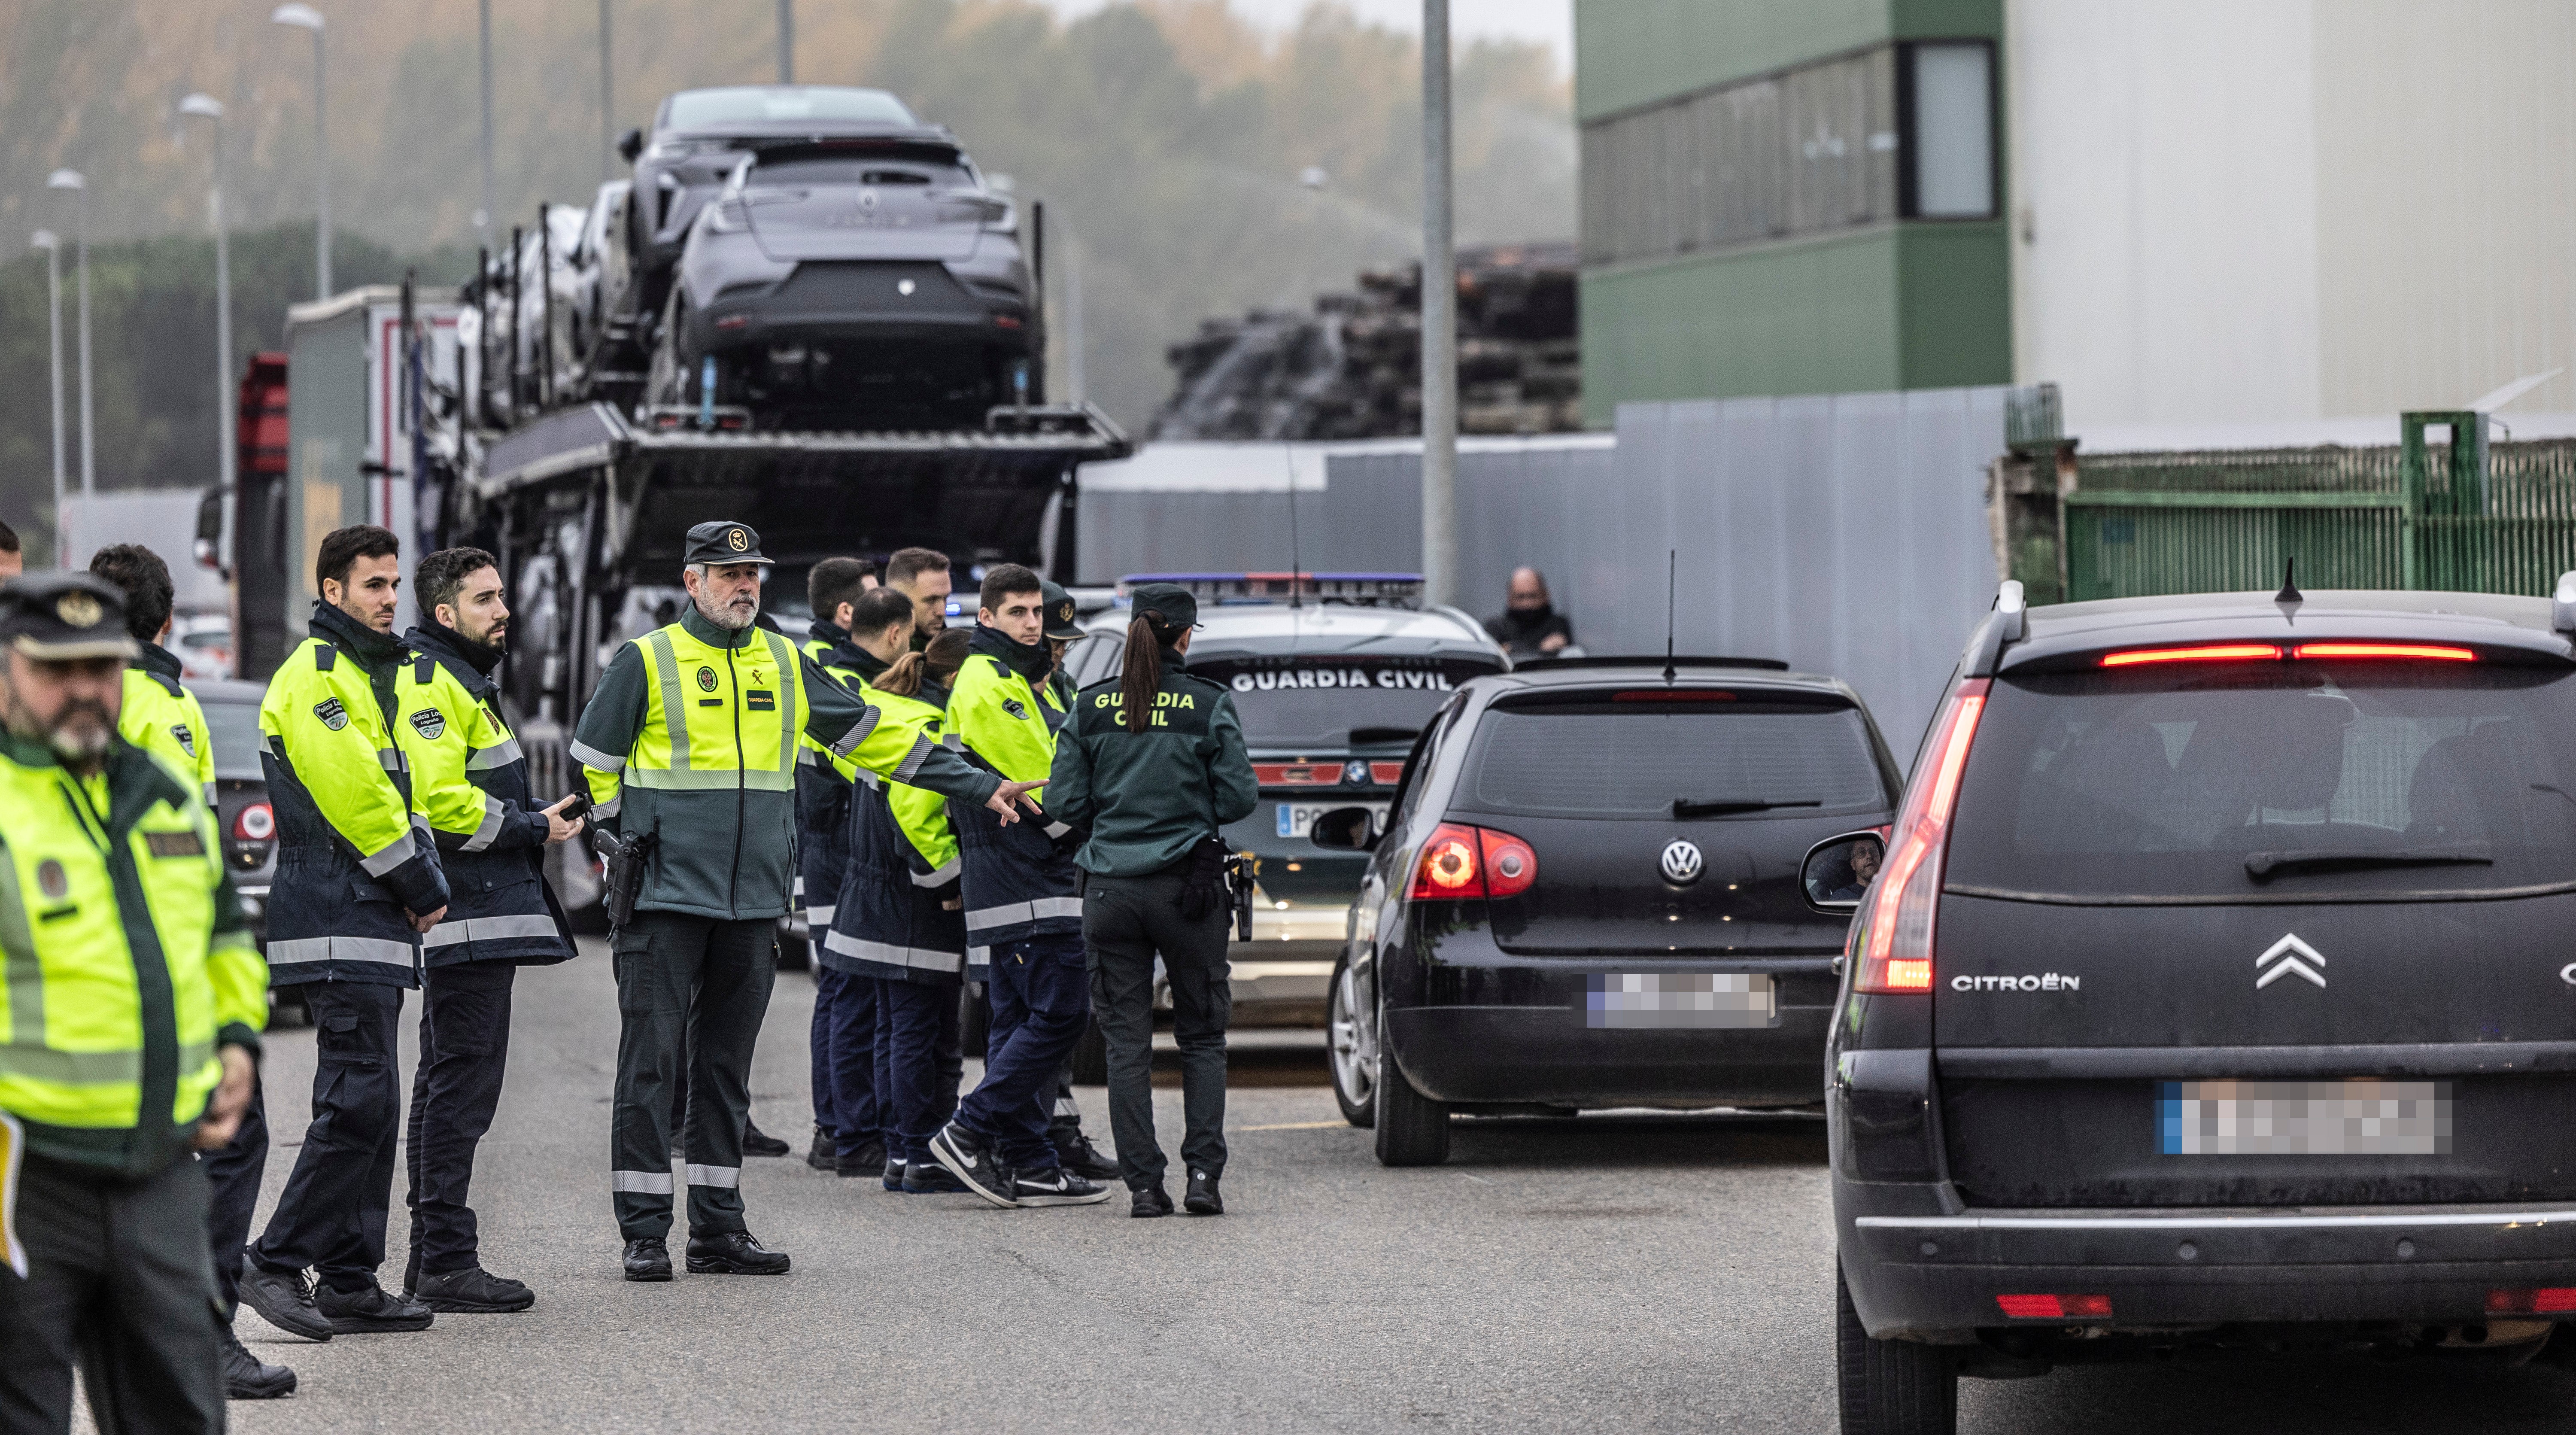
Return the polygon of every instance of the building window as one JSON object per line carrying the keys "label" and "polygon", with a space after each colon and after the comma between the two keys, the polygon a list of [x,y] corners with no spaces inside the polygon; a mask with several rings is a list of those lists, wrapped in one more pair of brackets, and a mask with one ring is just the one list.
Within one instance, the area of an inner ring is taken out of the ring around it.
{"label": "building window", "polygon": [[1996,169],[1992,45],[1982,41],[1916,43],[1903,47],[1901,111],[1905,121],[1904,212],[1907,217],[1985,219],[1996,215]]}

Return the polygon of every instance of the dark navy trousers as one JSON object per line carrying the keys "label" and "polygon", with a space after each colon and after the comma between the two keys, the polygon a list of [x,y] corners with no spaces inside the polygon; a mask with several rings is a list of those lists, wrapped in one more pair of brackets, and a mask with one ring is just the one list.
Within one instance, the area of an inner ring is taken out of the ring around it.
{"label": "dark navy trousers", "polygon": [[1084,1029],[1091,1008],[1083,940],[1079,933],[1045,934],[993,947],[988,993],[991,1015],[984,1079],[960,1106],[956,1121],[968,1131],[997,1145],[1005,1163],[1036,1174],[1052,1170],[1062,1163],[1047,1135],[1061,1069]]}
{"label": "dark navy trousers", "polygon": [[882,1129],[891,1124],[882,1117],[882,1086],[876,1073],[883,1062],[878,1051],[879,981],[835,970],[818,961],[813,966],[816,994],[811,1031],[811,1081],[816,1123],[832,1136],[838,1150],[847,1154],[882,1136]]}
{"label": "dark navy trousers", "polygon": [[372,1286],[384,1256],[391,1187],[399,1147],[404,1104],[398,1068],[398,1027],[405,988],[380,984],[332,981],[307,983],[304,991],[315,1023],[317,1053],[311,1116],[303,1145],[283,1193],[250,1257],[265,1270],[282,1274],[314,1269],[328,1288],[350,1294]]}
{"label": "dark navy trousers", "polygon": [[504,1082],[516,965],[505,961],[482,961],[432,968],[426,973],[406,1153],[411,1231],[410,1276],[474,1269],[480,1264],[478,1222],[468,1200],[477,1146],[492,1124]]}
{"label": "dark navy trousers", "polygon": [[876,1082],[888,1155],[912,1163],[931,1163],[928,1141],[956,1111],[963,1070],[959,993],[962,979],[952,977],[935,983],[886,978],[876,981]]}
{"label": "dark navy trousers", "polygon": [[199,1156],[209,1183],[209,1234],[217,1291],[227,1318],[237,1308],[240,1267],[259,1197],[269,1145],[263,1085],[255,1074],[252,1095],[234,1139],[225,1146]]}

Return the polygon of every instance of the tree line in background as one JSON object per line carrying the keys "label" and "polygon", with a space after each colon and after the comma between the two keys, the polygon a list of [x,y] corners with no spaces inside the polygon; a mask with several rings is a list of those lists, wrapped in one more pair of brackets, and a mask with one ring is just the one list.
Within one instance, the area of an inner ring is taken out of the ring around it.
{"label": "tree line in background", "polygon": [[[981,165],[1047,206],[1059,396],[1071,378],[1063,347],[1078,326],[1088,395],[1138,433],[1172,387],[1163,352],[1209,317],[1263,306],[1299,308],[1362,268],[1417,253],[1419,184],[1418,43],[1321,2],[1287,35],[1259,32],[1216,0],[1131,0],[1065,24],[1034,0],[809,0],[798,12],[798,79],[881,86],[959,134]],[[313,176],[310,40],[264,22],[270,0],[0,0],[0,240],[48,227],[66,236],[66,363],[71,359],[68,197],[43,189],[45,172],[66,164],[90,175],[100,483],[111,488],[211,482],[215,438],[211,240],[205,236],[208,127],[175,122],[176,99],[201,88],[228,104],[236,333],[242,354],[280,343],[285,304],[310,297]],[[396,282],[406,267],[445,283],[470,273],[479,179],[475,0],[341,5],[329,14],[336,283]],[[598,105],[597,0],[519,0],[495,6],[496,228],[531,221],[538,200],[585,204],[609,167]],[[1566,239],[1574,232],[1575,141],[1559,62],[1539,46],[1474,44],[1460,50],[1455,91],[1460,242]],[[644,124],[669,90],[774,77],[773,0],[612,0],[617,129]],[[0,269],[0,468],[0,517],[22,526],[48,504],[43,255],[27,252]],[[1063,308],[1078,286],[1080,324]]]}

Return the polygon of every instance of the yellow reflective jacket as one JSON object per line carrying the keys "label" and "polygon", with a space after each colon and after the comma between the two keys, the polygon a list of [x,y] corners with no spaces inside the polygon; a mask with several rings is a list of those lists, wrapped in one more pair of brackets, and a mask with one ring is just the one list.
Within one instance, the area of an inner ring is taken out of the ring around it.
{"label": "yellow reflective jacket", "polygon": [[719,628],[692,607],[680,621],[631,640],[620,649],[580,718],[569,752],[585,768],[596,816],[627,836],[658,832],[658,847],[636,907],[736,920],[782,916],[789,910],[796,845],[794,798],[798,733],[813,734],[831,754],[872,772],[979,804],[991,796],[998,782],[918,734],[887,726],[860,694],[821,674],[781,634],[757,626],[736,631]]}
{"label": "yellow reflective jacket", "polygon": [[180,682],[180,661],[157,644],[146,644],[139,664],[125,671],[118,734],[191,778],[209,808],[216,804],[215,769],[211,738],[200,702]]}
{"label": "yellow reflective jacket", "polygon": [[221,1073],[220,1043],[256,1048],[267,1008],[267,972],[242,923],[209,810],[192,784],[139,747],[117,740],[99,775],[75,778],[44,745],[0,733],[0,962],[6,969],[0,988],[0,1107],[24,1123],[30,1149],[51,1157],[131,1174],[154,1173],[182,1155]]}

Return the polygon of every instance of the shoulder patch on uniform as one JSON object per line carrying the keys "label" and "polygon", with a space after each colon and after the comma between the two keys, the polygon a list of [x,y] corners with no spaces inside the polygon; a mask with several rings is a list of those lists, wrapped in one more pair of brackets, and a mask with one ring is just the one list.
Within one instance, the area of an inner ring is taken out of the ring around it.
{"label": "shoulder patch on uniform", "polygon": [[714,692],[717,686],[717,677],[712,667],[702,665],[697,669],[696,680],[698,687],[704,692]]}
{"label": "shoulder patch on uniform", "polygon": [[196,831],[148,832],[144,834],[148,849],[155,858],[202,857],[206,851],[202,838]]}
{"label": "shoulder patch on uniform", "polygon": [[348,722],[348,714],[338,698],[332,696],[315,705],[313,710],[317,718],[330,730],[337,731],[345,728]]}
{"label": "shoulder patch on uniform", "polygon": [[999,705],[1010,715],[1017,719],[1026,720],[1030,715],[1028,707],[1015,697],[1003,697]]}
{"label": "shoulder patch on uniform", "polygon": [[43,896],[50,900],[58,900],[68,895],[69,888],[68,875],[64,866],[59,860],[48,858],[39,862],[36,869],[38,887]]}
{"label": "shoulder patch on uniform", "polygon": [[419,709],[410,715],[409,721],[424,740],[436,741],[443,735],[447,726],[445,714],[435,707]]}
{"label": "shoulder patch on uniform", "polygon": [[197,755],[194,736],[188,724],[183,722],[172,724],[170,731],[174,739],[185,754],[193,760]]}

